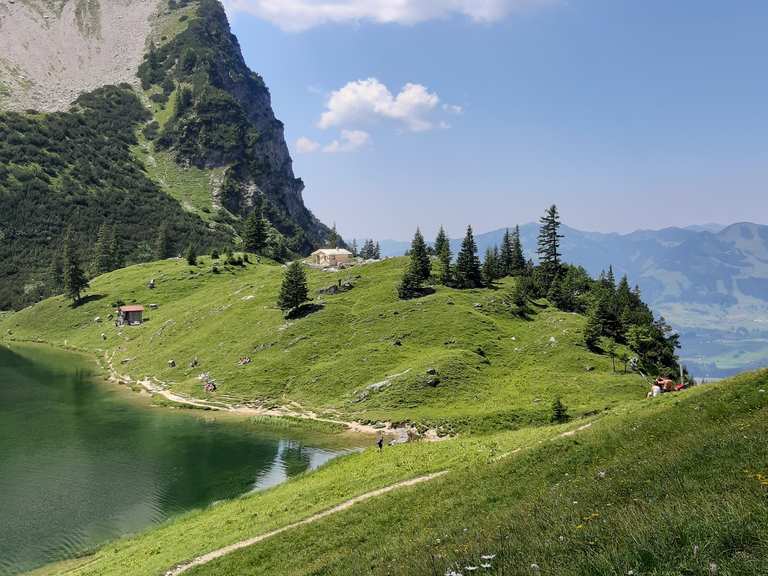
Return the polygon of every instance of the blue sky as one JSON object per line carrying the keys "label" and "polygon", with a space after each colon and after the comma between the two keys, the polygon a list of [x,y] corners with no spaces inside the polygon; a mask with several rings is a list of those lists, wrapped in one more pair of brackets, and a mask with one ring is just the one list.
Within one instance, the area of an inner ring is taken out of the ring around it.
{"label": "blue sky", "polygon": [[336,222],[344,237],[409,238],[418,224],[430,236],[442,222],[454,237],[470,222],[478,232],[535,220],[551,202],[558,204],[565,222],[579,229],[621,231],[709,222],[768,221],[768,77],[766,71],[768,3],[760,1],[654,0],[231,0],[225,3],[248,65],[263,76],[271,91],[276,114],[284,122],[296,174],[306,181],[305,202],[324,222]]}

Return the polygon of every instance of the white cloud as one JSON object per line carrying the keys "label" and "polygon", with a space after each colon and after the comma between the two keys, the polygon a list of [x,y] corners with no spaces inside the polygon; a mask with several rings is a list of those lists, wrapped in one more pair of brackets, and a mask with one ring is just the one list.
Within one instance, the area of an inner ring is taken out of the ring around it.
{"label": "white cloud", "polygon": [[425,21],[459,15],[481,23],[495,22],[518,10],[555,4],[561,0],[223,0],[229,12],[244,11],[271,22],[285,30],[300,31],[324,24],[369,21],[380,23],[390,23],[410,25]]}
{"label": "white cloud", "polygon": [[318,126],[324,129],[336,126],[348,126],[355,123],[368,122],[377,118],[383,118],[395,120],[404,124],[407,129],[414,131],[428,130],[434,126],[426,116],[439,105],[439,96],[435,93],[430,93],[424,85],[407,83],[395,97],[386,86],[373,77],[368,79],[350,82],[340,89],[333,92],[328,99],[326,111],[321,115]]}
{"label": "white cloud", "polygon": [[442,109],[450,114],[459,115],[463,114],[463,107],[458,105],[448,104],[443,104]]}
{"label": "white cloud", "polygon": [[357,150],[361,148],[370,142],[370,136],[367,132],[360,130],[349,130],[343,129],[340,138],[334,140],[323,148],[323,152],[330,153],[345,152],[349,152]]}
{"label": "white cloud", "polygon": [[310,139],[306,137],[301,137],[297,139],[295,147],[298,154],[304,154],[311,153],[317,151],[320,147],[319,143]]}

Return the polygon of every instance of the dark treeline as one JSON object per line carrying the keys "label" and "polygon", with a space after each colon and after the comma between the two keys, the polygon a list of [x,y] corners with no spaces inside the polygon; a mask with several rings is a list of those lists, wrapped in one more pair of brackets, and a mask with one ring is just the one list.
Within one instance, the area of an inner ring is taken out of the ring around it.
{"label": "dark treeline", "polygon": [[[655,318],[651,310],[643,301],[638,287],[631,288],[626,275],[617,282],[611,267],[594,280],[583,267],[563,263],[561,251],[560,219],[556,206],[551,206],[542,217],[537,248],[538,263],[525,259],[518,226],[504,234],[501,245],[487,250],[481,262],[471,225],[467,229],[459,252],[454,259],[445,230],[441,227],[432,246],[427,245],[420,231],[416,231],[409,252],[410,262],[398,287],[398,295],[404,299],[417,297],[429,292],[423,287],[427,282],[437,283],[456,289],[494,287],[495,282],[506,277],[515,277],[516,281],[510,291],[503,294],[501,299],[512,313],[522,316],[527,314],[529,300],[545,298],[559,310],[587,315],[583,343],[594,352],[608,352],[614,357],[617,343],[631,349],[637,361],[635,368],[650,374],[674,375],[679,371],[677,352],[679,337],[662,318]],[[626,370],[631,358],[627,355],[619,355]]]}
{"label": "dark treeline", "polygon": [[[104,87],[79,97],[69,112],[46,114],[0,113],[0,309],[20,307],[65,289],[54,272],[64,258],[64,238],[66,229],[71,227],[71,257],[76,258],[84,271],[112,269],[120,265],[153,259],[161,230],[165,235],[165,254],[176,253],[191,242],[203,247],[230,242],[223,234],[210,230],[202,220],[184,211],[178,202],[160,190],[147,176],[129,148],[136,143],[135,128],[148,119],[148,113],[128,85]],[[114,254],[99,264],[93,264],[96,249],[101,249],[106,241]]]}

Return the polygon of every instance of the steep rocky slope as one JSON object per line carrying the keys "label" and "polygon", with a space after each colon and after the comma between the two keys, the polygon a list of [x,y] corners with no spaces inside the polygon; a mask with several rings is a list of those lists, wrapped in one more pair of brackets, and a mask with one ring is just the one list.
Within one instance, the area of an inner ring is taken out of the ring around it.
{"label": "steep rocky slope", "polygon": [[121,241],[121,261],[130,264],[154,257],[152,245],[164,228],[174,254],[191,242],[203,249],[235,242],[257,198],[263,199],[264,214],[270,224],[268,254],[279,259],[294,253],[307,253],[324,242],[330,231],[303,205],[303,182],[295,177],[281,122],[274,117],[269,91],[261,78],[247,67],[219,0],[8,0],[0,4],[0,238],[6,240],[0,250],[0,309],[23,306],[59,289],[51,280],[50,265],[67,227],[72,224],[83,262],[93,260],[93,240],[101,224],[114,228]]}
{"label": "steep rocky slope", "polygon": [[28,109],[50,112],[66,110],[81,92],[88,92],[106,84],[136,83],[136,72],[143,56],[145,45],[160,5],[160,0],[7,0],[0,3],[0,103],[4,109],[22,111]]}

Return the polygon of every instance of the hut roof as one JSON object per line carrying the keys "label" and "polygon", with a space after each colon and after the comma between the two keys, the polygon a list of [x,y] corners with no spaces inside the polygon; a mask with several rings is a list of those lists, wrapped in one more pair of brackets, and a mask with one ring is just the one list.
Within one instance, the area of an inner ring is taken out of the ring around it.
{"label": "hut roof", "polygon": [[126,306],[122,306],[118,308],[119,311],[124,312],[143,312],[145,308],[141,305],[128,305]]}

